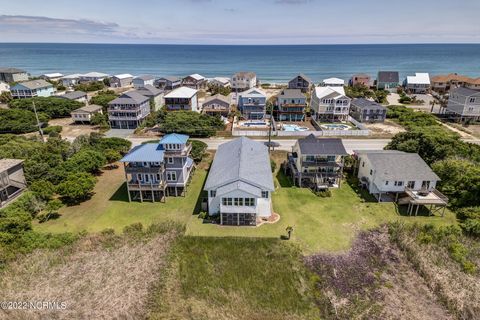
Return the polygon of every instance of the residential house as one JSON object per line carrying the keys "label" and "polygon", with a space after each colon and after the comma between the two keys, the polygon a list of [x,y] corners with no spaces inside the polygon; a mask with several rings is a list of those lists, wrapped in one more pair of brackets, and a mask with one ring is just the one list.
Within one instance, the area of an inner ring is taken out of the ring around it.
{"label": "residential house", "polygon": [[345,86],[345,82],[343,79],[335,78],[327,78],[329,79],[324,79],[321,84],[321,86],[328,87],[341,87]]}
{"label": "residential house", "polygon": [[80,74],[76,73],[78,74],[73,74],[65,76],[60,79],[64,87],[72,87],[78,84],[79,83],[81,74]]}
{"label": "residential house", "polygon": [[237,105],[239,110],[244,118],[248,120],[255,120],[264,119],[266,114],[266,104],[267,98],[265,93],[261,90],[257,88],[252,88],[248,90],[238,94],[238,100]]}
{"label": "residential house", "polygon": [[61,73],[48,73],[40,76],[40,78],[49,81],[58,81],[62,79],[64,75]]}
{"label": "residential house", "polygon": [[462,87],[458,87],[450,90],[446,112],[461,121],[470,120],[480,120],[480,91],[475,90]]}
{"label": "residential house", "polygon": [[350,111],[350,115],[356,120],[360,122],[385,122],[387,112],[387,108],[378,103],[374,101],[368,100],[364,98],[358,98],[351,101]]}
{"label": "residential house", "polygon": [[162,77],[156,80],[155,86],[159,88],[159,89],[168,90],[173,90],[180,87],[181,85],[182,79],[178,77],[172,76],[168,76],[166,77]]}
{"label": "residential house", "polygon": [[399,73],[395,71],[379,71],[377,76],[377,80],[376,85],[377,89],[381,89],[386,90],[396,89],[399,85]]}
{"label": "residential house", "polygon": [[372,84],[372,80],[370,76],[366,74],[361,73],[359,74],[354,74],[350,80],[349,84],[352,86],[356,86],[360,85],[362,86],[371,87]]}
{"label": "residential house", "polygon": [[241,91],[245,91],[255,87],[257,84],[257,77],[255,73],[253,72],[236,72],[232,77],[231,85],[232,89],[233,90],[237,92]]}
{"label": "residential house", "polygon": [[115,99],[108,104],[108,116],[111,127],[121,129],[134,129],[141,125],[145,119],[150,113],[150,98],[147,97],[135,92],[127,92]]}
{"label": "residential house", "polygon": [[272,214],[272,206],[271,195],[274,190],[274,186],[268,150],[264,144],[245,137],[242,137],[220,145],[216,153],[205,184],[204,189],[208,194],[208,212],[210,216],[219,216],[221,225],[255,225],[262,219],[268,219]]}
{"label": "residential house", "polygon": [[135,200],[144,201],[166,201],[166,197],[173,196],[185,196],[192,172],[195,166],[190,154],[192,147],[188,142],[189,136],[173,133],[164,136],[159,143],[146,143],[133,148],[120,162],[124,163],[124,167],[126,179],[127,190],[129,201]]}
{"label": "residential house", "polygon": [[91,105],[87,105],[77,109],[71,112],[71,116],[73,121],[76,123],[90,123],[92,118],[95,114],[103,114],[103,110],[102,106],[101,106],[93,104]]}
{"label": "residential house", "polygon": [[231,100],[230,96],[224,96],[220,94],[215,94],[217,95],[211,96],[206,98],[202,106],[202,112],[206,114],[214,116],[219,115],[225,117],[227,117],[230,112]]}
{"label": "residential house", "polygon": [[306,97],[304,93],[299,89],[283,89],[277,97],[276,101],[276,105],[274,110],[274,114],[277,120],[282,121],[303,121],[305,118],[305,109],[307,106]]}
{"label": "residential house", "polygon": [[10,87],[8,83],[0,81],[0,95],[3,92],[8,92],[10,91]]}
{"label": "residential house", "polygon": [[464,87],[476,90],[480,90],[480,78],[472,78],[454,73],[451,74],[435,76],[431,78],[431,88],[435,91],[441,93],[446,93],[452,89],[460,87]]}
{"label": "residential house", "polygon": [[223,88],[227,88],[231,87],[231,85],[230,78],[224,77],[214,77],[216,78],[212,78],[209,82],[210,85]]}
{"label": "residential house", "polygon": [[145,86],[137,89],[133,91],[149,98],[152,104],[152,111],[158,111],[164,104],[164,91],[157,88],[151,85],[147,85]]}
{"label": "residential house", "polygon": [[192,74],[188,76],[187,76],[182,79],[182,86],[198,90],[202,89],[206,89],[207,85],[208,82],[206,78],[201,75],[197,74]]}
{"label": "residential house", "polygon": [[0,68],[0,81],[2,81],[8,83],[26,81],[30,78],[27,72],[23,70],[16,68]]}
{"label": "residential house", "polygon": [[310,90],[313,84],[312,80],[308,77],[302,73],[301,73],[294,78],[288,82],[288,88],[291,89],[299,89],[304,93],[310,92]]}
{"label": "residential house", "polygon": [[151,75],[143,75],[135,77],[133,80],[132,80],[134,88],[138,89],[139,88],[145,87],[146,85],[150,85],[154,86],[155,81],[155,77]]}
{"label": "residential house", "polygon": [[95,82],[102,81],[107,78],[109,78],[109,75],[104,73],[96,72],[90,72],[88,73],[79,75],[79,81],[80,83],[87,82]]}
{"label": "residential house", "polygon": [[316,87],[311,98],[311,108],[312,116],[316,121],[342,122],[348,120],[350,107],[351,99],[345,95],[344,87],[340,86],[335,87]]}
{"label": "residential house", "polygon": [[288,154],[287,163],[284,167],[286,175],[291,175],[292,179],[297,186],[302,187],[309,187],[315,190],[330,188],[340,186],[343,175],[344,157],[348,155],[340,138],[318,138],[311,134],[308,136],[298,140],[292,148],[292,152]]}
{"label": "residential house", "polygon": [[54,88],[52,84],[42,79],[37,79],[39,80],[34,80],[18,83],[10,87],[11,96],[15,99],[23,98],[42,97],[48,97],[54,95]]}
{"label": "residential house", "polygon": [[357,175],[362,186],[371,194],[377,198],[379,202],[384,201],[398,201],[399,204],[409,204],[409,214],[415,205],[418,209],[422,205],[429,205],[445,207],[449,201],[445,196],[435,189],[437,183],[440,179],[424,161],[418,154],[392,150],[378,150],[376,151],[356,151],[354,156],[356,159]]}
{"label": "residential house", "polygon": [[194,111],[199,112],[199,110],[197,90],[187,87],[182,87],[175,89],[164,96],[165,104],[167,111],[177,111],[181,110]]}
{"label": "residential house", "polygon": [[25,179],[23,167],[23,160],[17,159],[0,159],[0,207],[6,206],[7,204],[21,194],[27,187],[26,179]]}
{"label": "residential house", "polygon": [[133,81],[133,76],[130,74],[117,74],[119,75],[115,75],[110,78],[110,87],[118,88],[123,87],[127,87],[132,85]]}
{"label": "residential house", "polygon": [[430,81],[430,77],[428,73],[416,73],[415,76],[409,76],[405,79],[404,84],[405,89],[408,93],[417,94],[425,94],[429,92],[431,84]]}
{"label": "residential house", "polygon": [[71,92],[66,92],[65,94],[57,96],[58,97],[64,99],[85,103],[88,101],[88,97],[86,92],[80,91],[69,91]]}

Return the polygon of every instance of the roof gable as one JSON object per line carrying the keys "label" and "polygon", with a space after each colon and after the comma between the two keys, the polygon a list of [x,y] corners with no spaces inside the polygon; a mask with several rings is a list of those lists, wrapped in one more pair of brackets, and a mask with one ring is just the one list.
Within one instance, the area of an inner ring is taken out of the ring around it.
{"label": "roof gable", "polygon": [[318,138],[311,134],[304,138],[297,141],[300,151],[304,155],[348,155],[343,144],[342,140],[338,138]]}

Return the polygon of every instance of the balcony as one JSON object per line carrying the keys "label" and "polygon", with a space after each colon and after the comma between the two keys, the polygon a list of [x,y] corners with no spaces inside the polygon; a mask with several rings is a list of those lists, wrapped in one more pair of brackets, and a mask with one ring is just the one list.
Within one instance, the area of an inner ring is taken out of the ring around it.
{"label": "balcony", "polygon": [[164,152],[166,156],[180,155],[181,156],[187,156],[190,154],[192,147],[192,145],[191,144],[187,144],[185,148],[181,150],[165,150]]}
{"label": "balcony", "polygon": [[152,166],[148,167],[142,166],[135,166],[130,164],[126,166],[125,165],[125,169],[126,173],[132,174],[141,173],[150,173],[154,174],[161,173],[165,171],[164,166]]}
{"label": "balcony", "polygon": [[165,181],[155,182],[146,182],[130,180],[129,182],[128,180],[128,188],[131,190],[164,190],[166,186],[166,182]]}
{"label": "balcony", "polygon": [[256,214],[256,206],[228,206],[220,204],[220,212],[223,213],[249,213]]}

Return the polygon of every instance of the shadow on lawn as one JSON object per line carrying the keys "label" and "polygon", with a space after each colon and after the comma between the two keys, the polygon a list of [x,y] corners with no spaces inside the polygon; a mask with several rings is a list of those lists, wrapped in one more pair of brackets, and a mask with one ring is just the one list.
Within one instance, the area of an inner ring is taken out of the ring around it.
{"label": "shadow on lawn", "polygon": [[115,192],[110,198],[109,201],[115,201],[128,202],[127,186],[125,181]]}
{"label": "shadow on lawn", "polygon": [[285,175],[282,169],[281,169],[277,171],[276,177],[279,184],[282,188],[289,188],[294,187],[293,181],[292,180],[290,176]]}
{"label": "shadow on lawn", "polygon": [[359,179],[351,174],[347,174],[346,179],[346,183],[348,183],[352,189],[364,202],[371,203],[378,203],[378,200],[365,189],[361,188],[359,183]]}

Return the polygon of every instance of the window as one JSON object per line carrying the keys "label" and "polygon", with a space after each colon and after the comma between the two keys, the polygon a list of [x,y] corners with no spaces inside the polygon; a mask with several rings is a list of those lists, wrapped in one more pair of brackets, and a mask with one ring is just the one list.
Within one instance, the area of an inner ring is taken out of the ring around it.
{"label": "window", "polygon": [[268,199],[269,197],[269,192],[267,191],[262,191],[261,195],[262,193],[262,198]]}
{"label": "window", "polygon": [[142,181],[143,181],[143,179],[141,174],[137,174],[137,180]]}
{"label": "window", "polygon": [[373,170],[371,169],[370,171],[370,175],[372,175],[373,174]]}
{"label": "window", "polygon": [[364,167],[365,166],[365,162],[363,161],[362,163],[362,167]]}
{"label": "window", "polygon": [[415,186],[415,181],[408,181],[407,186],[408,188],[413,189]]}
{"label": "window", "polygon": [[255,206],[255,202],[254,198],[247,198],[243,199],[245,200],[245,206]]}
{"label": "window", "polygon": [[389,181],[387,180],[385,183],[386,187],[387,186],[389,185]]}
{"label": "window", "polygon": [[469,102],[472,103],[476,102],[475,101],[475,98],[473,97],[471,97]]}
{"label": "window", "polygon": [[178,180],[176,178],[176,172],[167,172],[167,181],[174,181]]}
{"label": "window", "polygon": [[149,182],[149,175],[147,174],[145,174],[145,182]]}
{"label": "window", "polygon": [[397,186],[401,187],[402,185],[403,187],[404,182],[402,181],[395,181],[394,185]]}
{"label": "window", "polygon": [[429,189],[430,187],[430,181],[423,181],[422,184],[422,189]]}
{"label": "window", "polygon": [[210,197],[216,197],[216,190],[210,190]]}
{"label": "window", "polygon": [[156,174],[156,178],[157,182],[161,180],[160,174]]}
{"label": "window", "polygon": [[174,158],[169,157],[170,158],[167,158],[168,165],[169,164],[173,164],[174,162]]}
{"label": "window", "polygon": [[243,206],[243,200],[245,199],[241,198],[234,198],[234,206]]}

